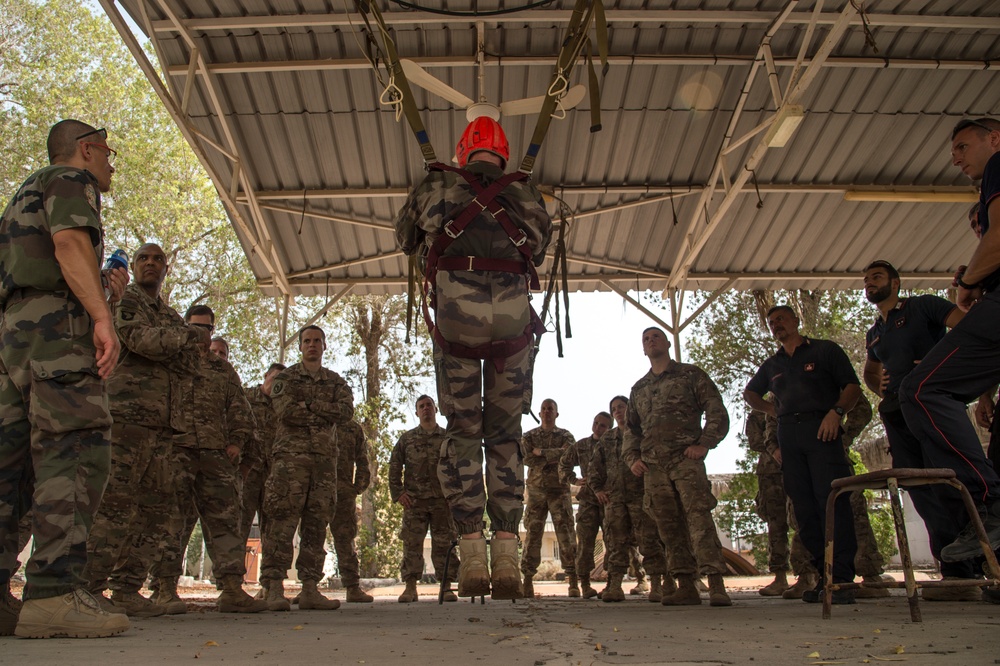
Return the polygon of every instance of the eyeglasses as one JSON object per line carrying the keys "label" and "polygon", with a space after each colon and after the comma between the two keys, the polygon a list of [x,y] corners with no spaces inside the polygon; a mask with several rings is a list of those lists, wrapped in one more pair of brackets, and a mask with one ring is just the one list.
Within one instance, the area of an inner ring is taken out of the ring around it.
{"label": "eyeglasses", "polygon": [[75,138],[78,141],[94,135],[105,143],[91,142],[84,142],[83,146],[94,146],[106,151],[109,164],[114,165],[118,152],[106,145],[107,137],[107,132],[105,128],[100,128],[85,133]]}
{"label": "eyeglasses", "polygon": [[214,331],[214,325],[210,324],[200,323],[191,323],[190,325],[199,327],[208,330],[210,333]]}
{"label": "eyeglasses", "polygon": [[983,121],[989,119],[962,119],[955,127],[953,131],[953,135],[961,131],[970,127],[977,127],[985,130],[988,132],[1000,131],[1000,128],[992,127]]}

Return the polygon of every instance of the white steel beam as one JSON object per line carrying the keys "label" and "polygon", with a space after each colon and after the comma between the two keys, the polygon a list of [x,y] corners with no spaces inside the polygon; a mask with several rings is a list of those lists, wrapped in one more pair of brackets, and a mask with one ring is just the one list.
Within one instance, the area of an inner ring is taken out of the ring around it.
{"label": "white steel beam", "polygon": [[[309,319],[298,328],[301,329],[314,324],[327,313],[330,309],[353,289],[354,285],[345,285],[338,293],[332,297]],[[290,346],[292,342],[297,338],[287,337],[282,340],[282,355],[286,348]],[[287,320],[284,325],[287,326]]]}
{"label": "white steel beam", "polygon": [[[247,31],[277,29],[305,31],[317,28],[349,28],[360,23],[360,16],[338,13],[325,14],[291,14],[185,19],[180,27],[193,32],[220,31]],[[605,12],[608,23],[624,23],[641,25],[702,24],[714,25],[723,24],[758,25],[771,23],[774,15],[759,11],[661,10],[646,9],[636,10],[611,10]],[[867,14],[870,24],[876,26],[930,28],[950,30],[979,30],[1000,28],[1000,17],[952,16],[901,13],[897,14]],[[396,11],[382,13],[387,25],[404,27],[432,25],[465,25],[472,28],[479,17],[451,17],[420,11]],[[561,24],[569,22],[572,12],[568,10],[538,10],[489,17],[490,24]],[[179,30],[171,21],[154,21],[151,26],[156,33],[171,33]],[[815,20],[818,25],[836,24],[839,12],[821,12]],[[786,22],[791,25],[809,24],[812,17],[793,15]],[[861,25],[861,17],[852,17],[851,25]]]}
{"label": "white steel beam", "polygon": [[373,256],[344,261],[336,264],[332,264],[289,273],[287,278],[292,279],[299,278],[333,270],[345,269],[354,266],[361,265],[404,256],[403,252],[397,250]]}
{"label": "white steel beam", "polygon": [[[702,212],[698,211],[690,219],[685,237],[686,242],[680,244],[679,259],[672,266],[668,288],[679,286],[693,263],[712,235],[717,229],[756,168],[764,157],[769,147],[763,136],[759,141],[749,157],[736,174],[732,187],[726,194],[704,227],[697,224]],[[852,3],[846,3],[840,17],[840,21],[832,26],[811,62],[798,81],[785,97],[785,105],[797,104],[806,90],[816,77],[824,62],[841,39],[849,26],[851,17],[857,11]],[[721,162],[727,158],[720,152],[716,165],[718,171],[721,167]],[[702,199],[706,204],[710,197],[706,197],[707,189],[703,192]]]}

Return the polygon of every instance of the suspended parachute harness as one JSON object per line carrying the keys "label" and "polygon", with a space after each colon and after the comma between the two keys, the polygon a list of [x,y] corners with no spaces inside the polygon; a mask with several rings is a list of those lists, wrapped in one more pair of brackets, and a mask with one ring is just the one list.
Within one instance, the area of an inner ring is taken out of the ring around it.
{"label": "suspended parachute harness", "polygon": [[[528,291],[540,288],[526,234],[514,224],[496,198],[505,187],[514,182],[529,180],[552,119],[564,119],[566,112],[559,102],[569,89],[569,78],[576,61],[583,55],[587,61],[591,111],[591,133],[601,130],[599,81],[593,62],[593,44],[589,34],[594,25],[603,78],[608,69],[608,29],[602,0],[577,0],[557,60],[553,78],[546,92],[528,148],[519,168],[485,187],[467,171],[438,161],[414,100],[394,43],[377,3],[364,0],[353,0],[363,20],[366,43],[363,49],[383,89],[379,102],[394,108],[397,122],[404,115],[420,147],[427,171],[452,171],[463,177],[476,193],[475,199],[447,224],[425,258],[424,281],[417,281],[415,257],[410,256],[408,271],[407,341],[412,323],[416,285],[420,284],[422,310],[430,334],[441,347],[455,356],[491,360],[500,371],[505,359],[530,345],[532,364],[545,329],[542,323],[552,298],[556,295],[555,324],[559,357],[563,356],[559,312],[557,274],[562,272],[561,287],[564,303],[566,338],[572,337],[568,315],[569,307],[565,237],[567,232],[566,205],[560,201],[560,224],[556,249],[541,318],[531,309],[530,321],[523,334],[515,338],[472,347],[449,343],[439,332],[429,312],[435,308],[434,296],[437,270],[475,270],[513,272],[527,275]],[[521,255],[523,262],[473,257],[442,257],[443,252],[475,217],[487,211],[504,230]],[[530,408],[530,390],[528,386],[526,408]],[[388,78],[383,78],[380,65],[385,69]]]}

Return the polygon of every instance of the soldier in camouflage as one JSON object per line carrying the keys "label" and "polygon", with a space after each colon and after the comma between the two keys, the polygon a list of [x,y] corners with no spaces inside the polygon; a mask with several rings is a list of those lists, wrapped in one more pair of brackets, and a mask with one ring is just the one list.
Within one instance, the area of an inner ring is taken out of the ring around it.
{"label": "soldier in camouflage", "polygon": [[[799,599],[804,591],[813,589],[817,581],[817,573],[807,552],[799,539],[793,539],[791,550],[789,546],[789,531],[794,522],[782,481],[781,467],[774,455],[778,450],[775,419],[761,411],[753,410],[748,414],[745,431],[749,448],[759,454],[755,471],[758,483],[758,491],[755,499],[757,515],[767,523],[769,548],[769,571],[775,575],[774,581],[758,591],[761,596],[780,596],[791,599]],[[790,587],[787,578],[789,563],[799,579]]]}
{"label": "soldier in camouflage", "polygon": [[530,431],[524,435],[521,446],[522,456],[528,469],[526,486],[528,490],[527,503],[524,519],[524,527],[526,534],[521,569],[524,576],[523,589],[525,598],[534,598],[532,580],[540,563],[541,545],[547,515],[551,514],[559,546],[559,554],[562,566],[567,576],[570,597],[580,597],[576,566],[576,542],[569,485],[560,479],[559,462],[562,457],[575,443],[575,439],[569,431],[555,426],[559,408],[553,399],[542,400],[539,412],[541,426]]}
{"label": "soldier in camouflage", "polygon": [[601,438],[592,457],[588,485],[599,502],[606,508],[605,540],[608,551],[608,584],[601,596],[603,602],[621,602],[626,598],[622,588],[622,580],[629,565],[631,544],[637,540],[642,554],[642,564],[650,578],[649,602],[661,602],[664,594],[672,594],[675,590],[673,577],[667,575],[665,550],[655,522],[644,510],[644,485],[642,479],[634,475],[622,456],[622,446],[628,400],[621,395],[611,400],[610,408],[617,424],[616,428],[605,433]]}
{"label": "soldier in camouflage", "polygon": [[245,544],[249,537],[255,515],[258,516],[260,533],[262,537],[266,530],[266,516],[262,513],[265,482],[270,471],[271,455],[277,422],[271,399],[271,392],[275,378],[287,367],[283,363],[272,363],[265,374],[263,384],[245,389],[245,394],[253,415],[256,428],[256,436],[250,444],[249,449],[243,451],[240,467],[242,481],[241,504],[241,539]]}
{"label": "soldier in camouflage", "polygon": [[[266,601],[253,599],[242,588],[245,565],[246,542],[241,539],[237,476],[241,452],[254,437],[254,422],[239,376],[228,362],[210,351],[207,343],[203,349],[199,370],[184,381],[182,398],[185,404],[183,428],[173,436],[170,466],[177,485],[177,499],[167,546],[155,562],[144,562],[131,552],[125,566],[143,581],[149,564],[158,583],[158,596],[182,574],[182,561],[195,519],[199,517],[208,552],[213,562],[213,571],[223,590],[216,602],[220,612],[253,613],[268,609]],[[210,334],[214,330],[215,316],[210,307],[196,304],[186,311],[185,322]]]}
{"label": "soldier in camouflage", "polygon": [[346,382],[339,374],[322,366],[322,358],[326,348],[326,335],[318,326],[307,326],[299,331],[299,347],[303,360],[281,372],[275,380],[271,396],[278,423],[272,451],[271,471],[265,486],[264,514],[268,516],[267,531],[263,536],[262,584],[266,589],[266,599],[271,610],[288,611],[291,606],[284,596],[283,583],[293,558],[293,538],[299,523],[300,549],[295,565],[303,585],[298,606],[300,610],[333,610],[339,607],[339,601],[328,599],[318,591],[317,584],[323,577],[327,525],[337,509],[337,427],[349,423],[354,413],[353,394]]}
{"label": "soldier in camouflage", "polygon": [[[582,596],[587,599],[597,596],[598,592],[591,587],[590,576],[595,566],[594,553],[598,530],[603,527],[605,515],[604,508],[587,483],[591,467],[591,461],[601,436],[611,427],[611,415],[606,412],[600,412],[594,419],[592,426],[592,435],[578,441],[566,450],[559,462],[559,473],[561,481],[566,484],[579,486],[576,497],[578,505],[576,517],[577,549],[576,569],[578,573]],[[576,476],[574,468],[580,468],[580,477]]]}
{"label": "soldier in camouflage", "polygon": [[[462,568],[459,573],[459,596],[476,596],[492,591],[493,598],[513,599],[521,596],[516,538],[523,510],[523,469],[518,449],[527,378],[530,374],[530,344],[505,356],[478,358],[456,355],[451,345],[502,347],[522,337],[530,324],[529,281],[525,271],[468,269],[440,269],[432,295],[436,302],[438,340],[434,352],[440,409],[448,421],[439,474],[459,533]],[[406,254],[426,255],[449,223],[477,198],[475,191],[459,173],[434,169],[410,195],[396,220],[397,242]],[[551,236],[551,221],[540,193],[532,183],[521,181],[508,184],[495,198],[521,232],[520,246],[529,248],[534,267],[541,264]],[[485,186],[501,179],[510,149],[499,125],[482,116],[469,125],[457,147],[458,165]],[[444,253],[443,259],[476,261],[482,259],[519,265],[525,263],[519,250],[491,213],[481,211]],[[487,567],[486,544],[482,537],[484,507],[495,535],[490,544],[492,574]]]}
{"label": "soldier in camouflage", "polygon": [[[416,584],[424,571],[423,543],[429,528],[431,536],[431,555],[436,578],[445,580],[445,560],[452,543],[457,539],[457,533],[437,475],[437,465],[445,430],[436,423],[437,411],[433,399],[424,394],[416,399],[416,412],[420,423],[417,427],[402,434],[391,452],[389,467],[389,484],[391,500],[404,506],[400,538],[403,543],[403,559],[400,569],[406,588],[397,601],[404,603],[418,601]],[[444,601],[457,601],[457,596],[449,589],[445,594]],[[446,580],[449,584],[455,580],[454,568],[449,567]]]}
{"label": "soldier in camouflage", "polygon": [[694,579],[698,572],[708,575],[710,606],[728,606],[732,604],[724,585],[723,574],[727,569],[711,512],[717,504],[705,471],[704,457],[728,434],[729,417],[719,391],[708,375],[698,367],[673,361],[669,356],[670,344],[661,328],[650,327],[642,333],[643,349],[651,364],[651,371],[633,386],[627,412],[627,426],[624,433],[623,456],[635,475],[644,478],[646,508],[657,524],[660,535],[667,548],[670,572],[677,580],[677,591],[662,598],[663,605],[696,605],[702,603]]}
{"label": "soldier in camouflage", "polygon": [[360,566],[355,544],[358,528],[357,497],[367,489],[371,482],[371,473],[365,434],[360,424],[353,419],[346,424],[338,427],[337,440],[339,453],[336,507],[330,524],[341,580],[346,592],[346,601],[350,603],[372,603],[373,597],[360,589]]}
{"label": "soldier in camouflage", "polygon": [[[159,556],[177,557],[176,549],[169,549],[167,537],[176,500],[176,485],[169,464],[172,437],[185,429],[183,380],[201,368],[201,350],[210,338],[207,331],[187,324],[159,295],[169,268],[165,252],[156,244],[146,243],[133,256],[132,268],[135,278],[115,310],[115,325],[123,350],[121,363],[108,383],[110,407],[115,422],[112,428],[112,473],[87,544],[88,558],[85,574],[90,590],[101,603],[111,577],[112,604],[133,616],[148,617],[165,613],[164,605],[154,604],[138,593],[146,578],[131,576],[121,565],[134,547],[140,560],[148,563]],[[186,612],[186,605],[173,602],[172,613]]]}
{"label": "soldier in camouflage", "polygon": [[[116,365],[120,348],[99,271],[104,252],[100,194],[110,191],[113,151],[107,144],[107,132],[75,120],[64,120],[51,127],[47,144],[50,165],[29,176],[0,216],[0,441],[0,587],[0,634],[27,637],[104,637],[120,633],[130,627],[126,616],[107,613],[85,589],[86,541],[111,469],[111,418],[105,384]],[[19,609],[10,603],[9,584],[17,564],[18,522],[26,510],[23,499],[32,479],[34,551],[26,566],[24,605]],[[112,301],[119,300],[128,277],[123,270],[107,277]]]}

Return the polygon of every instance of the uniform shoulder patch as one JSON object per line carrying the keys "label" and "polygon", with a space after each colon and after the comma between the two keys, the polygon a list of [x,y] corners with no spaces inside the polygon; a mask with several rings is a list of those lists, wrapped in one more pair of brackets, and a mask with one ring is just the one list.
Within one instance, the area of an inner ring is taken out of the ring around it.
{"label": "uniform shoulder patch", "polygon": [[97,205],[97,194],[93,184],[89,184],[84,187],[85,196],[87,200],[88,204],[95,212],[99,212]]}
{"label": "uniform shoulder patch", "polygon": [[275,381],[272,387],[271,394],[272,398],[283,394],[285,387],[285,381]]}

